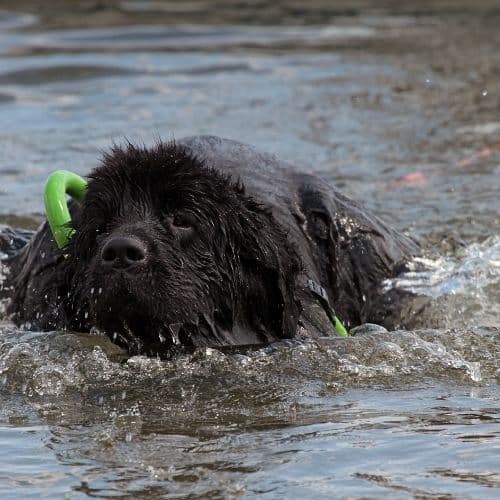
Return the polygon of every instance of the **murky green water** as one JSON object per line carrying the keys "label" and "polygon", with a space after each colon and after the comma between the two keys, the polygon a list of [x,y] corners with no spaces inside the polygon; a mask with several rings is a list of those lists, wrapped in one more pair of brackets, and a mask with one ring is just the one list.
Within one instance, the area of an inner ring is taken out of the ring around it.
{"label": "murky green water", "polygon": [[125,138],[144,141],[203,133],[215,134],[250,143],[325,177],[402,230],[418,237],[427,249],[408,274],[387,285],[415,290],[433,298],[433,307],[420,318],[422,329],[406,332],[368,332],[351,339],[301,343],[289,342],[249,352],[229,353],[207,350],[165,362],[138,357],[124,361],[120,353],[101,337],[25,332],[3,319],[0,326],[0,498],[68,497],[181,498],[255,497],[274,498],[497,498],[500,493],[500,201],[500,83],[500,11],[492,1],[477,6],[464,0],[451,4],[443,1],[386,9],[383,2],[313,2],[306,8],[290,1],[251,7],[223,1],[216,10],[210,2],[111,2],[104,6],[49,1],[42,10],[33,2],[0,2],[0,81],[0,222],[24,226],[37,223],[42,209],[41,193],[46,174],[57,167],[87,173],[103,149]]}

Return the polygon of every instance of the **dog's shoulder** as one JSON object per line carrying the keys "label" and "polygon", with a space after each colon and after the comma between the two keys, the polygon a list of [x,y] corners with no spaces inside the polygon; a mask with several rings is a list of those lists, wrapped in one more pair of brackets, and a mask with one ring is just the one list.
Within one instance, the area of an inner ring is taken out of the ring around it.
{"label": "dog's shoulder", "polygon": [[[8,270],[5,286],[9,293],[10,299],[7,311],[17,323],[30,322],[34,328],[50,329],[62,326],[59,310],[53,305],[59,303],[61,298],[57,296],[58,284],[62,279],[61,264],[64,259],[62,253],[58,250],[47,222],[43,222],[36,232],[21,231],[17,233],[18,245],[14,253],[4,262]],[[31,237],[26,243],[26,237]]]}

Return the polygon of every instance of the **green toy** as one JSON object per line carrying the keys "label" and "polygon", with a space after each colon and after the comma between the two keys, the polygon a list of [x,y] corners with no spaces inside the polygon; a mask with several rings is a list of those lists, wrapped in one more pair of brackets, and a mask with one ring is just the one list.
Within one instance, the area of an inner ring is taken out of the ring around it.
{"label": "green toy", "polygon": [[62,249],[67,246],[74,231],[70,226],[71,218],[66,197],[68,195],[80,203],[84,198],[88,182],[76,174],[65,170],[59,170],[51,174],[48,178],[45,186],[44,195],[45,208],[48,221],[58,247]]}

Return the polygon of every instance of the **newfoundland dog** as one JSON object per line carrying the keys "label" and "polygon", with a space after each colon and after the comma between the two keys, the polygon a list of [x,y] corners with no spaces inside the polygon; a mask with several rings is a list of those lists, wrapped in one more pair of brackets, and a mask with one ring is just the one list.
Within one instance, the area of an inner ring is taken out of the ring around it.
{"label": "newfoundland dog", "polygon": [[175,346],[217,346],[259,344],[286,338],[336,335],[335,322],[337,317],[349,328],[369,321],[393,328],[401,322],[398,298],[383,291],[382,281],[403,271],[405,262],[419,250],[415,242],[393,230],[367,210],[315,176],[299,172],[294,167],[244,144],[211,136],[201,136],[157,145],[150,149],[130,145],[113,147],[89,176],[86,194],[81,204],[70,203],[74,233],[66,247],[59,251],[49,227],[45,222],[28,243],[6,261],[10,272],[4,289],[11,297],[7,310],[15,322],[39,330],[101,331],[132,353],[165,354]]}

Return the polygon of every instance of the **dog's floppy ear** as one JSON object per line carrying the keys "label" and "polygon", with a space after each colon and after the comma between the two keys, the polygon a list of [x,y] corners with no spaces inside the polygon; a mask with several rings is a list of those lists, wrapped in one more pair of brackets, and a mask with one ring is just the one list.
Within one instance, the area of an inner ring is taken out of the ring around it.
{"label": "dog's floppy ear", "polygon": [[240,222],[239,226],[242,230],[237,239],[240,264],[240,275],[242,295],[242,304],[236,321],[241,326],[259,333],[263,341],[271,341],[280,338],[290,338],[295,336],[300,312],[300,304],[295,295],[296,283],[301,266],[299,257],[295,249],[290,243],[285,232],[269,211],[260,206],[250,198],[246,200],[246,209],[239,213]]}

